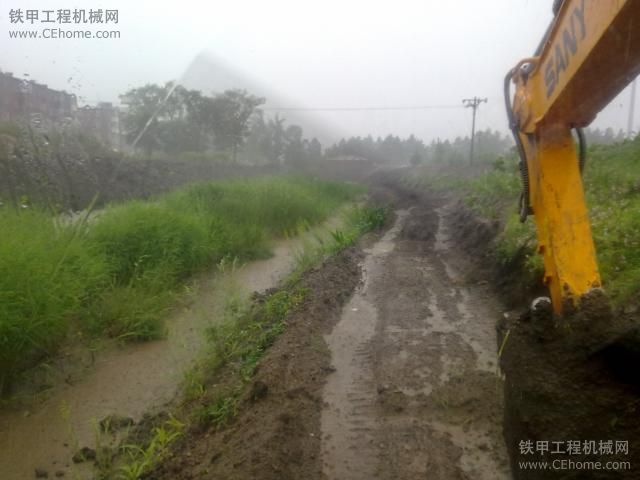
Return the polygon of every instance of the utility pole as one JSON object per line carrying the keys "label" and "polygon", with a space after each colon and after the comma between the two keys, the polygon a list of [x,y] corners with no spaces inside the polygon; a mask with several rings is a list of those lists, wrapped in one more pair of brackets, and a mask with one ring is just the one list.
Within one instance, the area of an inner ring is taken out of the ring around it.
{"label": "utility pole", "polygon": [[628,121],[627,132],[627,136],[629,139],[632,135],[634,130],[634,117],[635,111],[636,95],[637,79],[634,79],[632,83],[631,90],[631,97],[630,101]]}
{"label": "utility pole", "polygon": [[472,99],[463,99],[463,103],[466,108],[473,108],[472,123],[471,143],[470,148],[470,164],[473,164],[474,154],[475,127],[477,110],[481,103],[487,103],[488,99],[486,98],[481,98],[475,97]]}

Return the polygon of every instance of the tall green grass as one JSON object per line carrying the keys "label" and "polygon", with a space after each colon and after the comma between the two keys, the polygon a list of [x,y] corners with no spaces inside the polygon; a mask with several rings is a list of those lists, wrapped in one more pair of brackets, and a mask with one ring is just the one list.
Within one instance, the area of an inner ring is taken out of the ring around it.
{"label": "tall green grass", "polygon": [[330,216],[340,205],[362,192],[361,188],[346,184],[290,176],[286,177],[268,177],[193,185],[150,201],[134,201],[106,207],[84,228],[71,225],[57,226],[49,215],[40,212],[0,209],[0,378],[9,375],[39,356],[48,354],[58,346],[67,332],[70,321],[93,334],[130,339],[146,339],[163,335],[162,319],[184,281],[196,272],[211,267],[226,258],[249,260],[269,255],[269,243],[275,237],[297,231],[300,225],[318,223]]}
{"label": "tall green grass", "polygon": [[53,351],[65,336],[70,318],[92,294],[107,284],[107,266],[105,257],[88,242],[84,236],[67,227],[56,225],[49,215],[36,211],[25,210],[20,212],[10,209],[0,209],[1,234],[0,239],[0,391],[12,372]]}

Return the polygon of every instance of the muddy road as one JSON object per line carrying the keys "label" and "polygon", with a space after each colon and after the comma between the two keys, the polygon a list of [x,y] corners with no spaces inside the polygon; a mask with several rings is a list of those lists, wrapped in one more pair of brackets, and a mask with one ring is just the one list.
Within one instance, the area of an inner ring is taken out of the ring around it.
{"label": "muddy road", "polygon": [[341,319],[327,339],[336,371],[328,377],[323,396],[325,403],[321,419],[323,472],[329,479],[466,479],[509,479],[506,452],[502,438],[502,384],[496,373],[496,343],[494,323],[503,312],[484,286],[466,284],[463,271],[459,270],[463,259],[452,241],[447,226],[447,213],[451,206],[441,201],[418,202],[396,212],[395,225],[368,250],[362,266],[362,283],[344,309]]}
{"label": "muddy road", "polygon": [[502,431],[503,407],[503,384],[497,369],[495,323],[505,312],[486,282],[470,281],[464,273],[478,262],[459,251],[450,224],[451,202],[403,191],[396,182],[389,186],[377,186],[373,195],[380,203],[393,204],[395,211],[385,231],[364,238],[360,247],[351,248],[308,273],[303,284],[311,293],[300,310],[287,320],[288,327],[260,363],[254,380],[266,393],[257,400],[246,396],[233,423],[221,429],[192,430],[168,460],[147,478],[159,479],[328,479],[332,480],[389,479],[511,479]]}

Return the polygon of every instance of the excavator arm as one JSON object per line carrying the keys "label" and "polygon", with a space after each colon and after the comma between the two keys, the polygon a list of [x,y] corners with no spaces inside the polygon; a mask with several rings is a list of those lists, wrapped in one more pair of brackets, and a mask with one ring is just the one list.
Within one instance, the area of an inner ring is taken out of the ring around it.
{"label": "excavator arm", "polygon": [[[523,60],[505,78],[505,99],[510,124],[521,159],[520,168],[524,186],[520,204],[522,220],[533,213],[537,229],[538,251],[543,257],[545,271],[544,282],[549,288],[554,310],[560,314],[568,302],[576,304],[581,296],[601,285],[581,176],[587,149],[581,129],[592,122],[596,115],[640,73],[640,0],[565,0],[554,5],[555,16],[534,56]],[[510,88],[512,81],[516,86],[515,95],[511,98]],[[573,129],[578,133],[578,149],[573,134]]]}

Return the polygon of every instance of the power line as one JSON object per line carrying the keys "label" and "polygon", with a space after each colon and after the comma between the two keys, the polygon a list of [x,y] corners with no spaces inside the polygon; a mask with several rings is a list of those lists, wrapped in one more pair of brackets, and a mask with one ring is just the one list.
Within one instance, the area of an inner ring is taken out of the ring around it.
{"label": "power line", "polygon": [[376,106],[354,107],[266,107],[261,109],[264,111],[278,111],[282,112],[291,111],[323,111],[332,112],[355,111],[398,111],[425,110],[448,109],[460,109],[465,107],[459,105],[419,105],[415,106]]}

